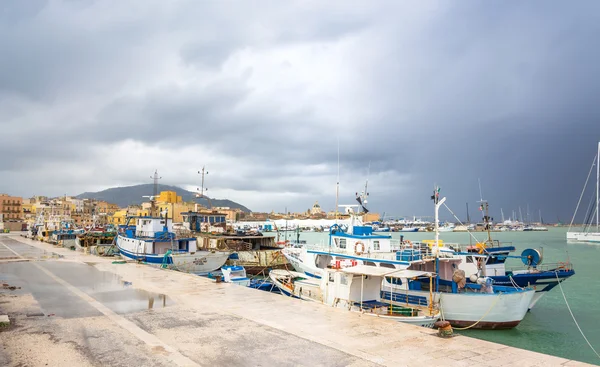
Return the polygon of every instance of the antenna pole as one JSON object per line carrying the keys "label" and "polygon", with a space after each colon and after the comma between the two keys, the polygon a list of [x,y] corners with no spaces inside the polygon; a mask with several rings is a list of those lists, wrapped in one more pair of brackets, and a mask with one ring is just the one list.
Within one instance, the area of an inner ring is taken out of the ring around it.
{"label": "antenna pole", "polygon": [[151,211],[150,216],[155,216],[155,202],[156,198],[158,195],[158,180],[163,178],[161,176],[160,178],[156,169],[154,175],[150,177],[153,181],[153,195],[151,198]]}
{"label": "antenna pole", "polygon": [[336,192],[335,213],[335,218],[337,224],[338,216],[339,196],[340,173],[340,149],[339,138],[338,136],[337,147],[337,173]]}
{"label": "antenna pole", "polygon": [[209,210],[210,209],[212,209],[212,203],[209,197],[204,195],[205,191],[209,189],[204,187],[205,175],[207,175],[209,172],[205,170],[205,166],[203,166],[200,172],[199,170],[197,174],[201,174],[201,189],[200,194],[196,195],[199,197],[204,198],[207,200]]}

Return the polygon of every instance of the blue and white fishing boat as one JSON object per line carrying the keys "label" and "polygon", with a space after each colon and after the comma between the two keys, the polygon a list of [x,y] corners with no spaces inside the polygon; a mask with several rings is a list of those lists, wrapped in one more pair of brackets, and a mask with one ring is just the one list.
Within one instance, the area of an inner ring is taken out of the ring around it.
{"label": "blue and white fishing boat", "polygon": [[[430,306],[437,303],[445,319],[455,326],[490,329],[511,328],[519,324],[527,312],[529,305],[535,294],[535,290],[511,286],[505,287],[492,285],[492,280],[486,277],[477,277],[475,284],[466,285],[465,272],[459,269],[461,258],[456,255],[453,250],[444,248],[439,238],[438,223],[438,212],[445,199],[439,199],[439,191],[434,195],[435,203],[435,221],[436,237],[435,242],[414,244],[407,240],[400,243],[393,241],[390,236],[374,235],[369,228],[358,225],[350,226],[349,232],[340,231],[334,227],[330,232],[328,245],[318,245],[287,248],[282,251],[297,271],[305,275],[321,278],[327,274],[330,268],[361,265],[370,266],[377,269],[425,272],[437,275],[434,286],[420,280],[408,282],[408,278],[414,278],[412,274],[404,279],[384,280],[382,298],[395,304]],[[356,218],[353,212],[347,205],[347,213]],[[426,297],[430,292],[434,295],[432,299]]]}
{"label": "blue and white fishing boat", "polygon": [[406,269],[410,264],[404,253],[400,252],[400,241],[394,239],[389,235],[374,233],[372,227],[363,225],[361,218],[353,209],[355,205],[342,205],[346,210],[346,214],[350,215],[351,219],[350,225],[346,227],[334,224],[330,227],[328,244],[304,244],[287,247],[282,250],[283,255],[296,270],[312,277],[321,278],[325,269],[332,266],[353,266],[363,264],[395,270]]}
{"label": "blue and white fishing boat", "polygon": [[[150,265],[168,268],[191,273],[206,273],[220,268],[226,261],[229,256],[229,252],[208,251],[198,251],[196,238],[178,238],[173,231],[172,220],[166,216],[162,217],[145,216],[129,218],[126,224],[119,227],[116,243],[122,257],[144,262]],[[136,221],[134,225],[130,224],[132,220]]]}
{"label": "blue and white fishing boat", "polygon": [[[516,248],[510,244],[504,244],[491,238],[491,222],[488,213],[488,203],[482,200],[482,209],[484,213],[484,225],[488,236],[487,240],[469,246],[456,244],[444,244],[439,238],[437,243],[442,246],[444,252],[452,251],[461,261],[458,268],[465,271],[467,282],[476,283],[479,278],[491,278],[494,285],[523,288],[531,286],[537,291],[529,304],[529,310],[549,291],[557,285],[575,274],[573,264],[568,261],[551,264],[542,265],[543,253],[535,249],[525,249],[520,256],[510,255]],[[520,259],[524,266],[518,266],[510,268],[506,268],[506,261],[510,258]],[[431,241],[423,241],[427,244]]]}
{"label": "blue and white fishing boat", "polygon": [[236,284],[254,289],[256,289],[274,293],[280,293],[279,289],[267,278],[248,278],[247,276],[245,267],[238,265],[226,265],[221,267],[220,271],[208,273],[208,277],[213,279],[220,275],[222,278],[223,282]]}

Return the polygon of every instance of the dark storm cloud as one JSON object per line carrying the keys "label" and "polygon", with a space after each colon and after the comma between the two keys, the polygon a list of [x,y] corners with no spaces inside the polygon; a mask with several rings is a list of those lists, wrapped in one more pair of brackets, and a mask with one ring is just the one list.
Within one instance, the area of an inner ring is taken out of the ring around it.
{"label": "dark storm cloud", "polygon": [[560,3],[458,3],[448,6],[432,3],[409,5],[393,3],[359,4],[307,2],[293,4],[277,2],[231,6],[226,4],[87,2],[4,2],[1,7],[0,44],[6,51],[0,59],[0,119],[10,138],[0,148],[0,154],[12,159],[0,161],[0,170],[13,179],[1,185],[1,190],[29,196],[39,185],[30,178],[48,176],[48,194],[63,194],[66,187],[74,193],[113,185],[142,182],[157,165],[175,183],[195,187],[198,165],[211,165],[211,188],[261,211],[285,206],[302,211],[315,200],[333,203],[339,141],[342,195],[350,202],[369,176],[372,209],[398,215],[431,214],[429,194],[434,183],[441,184],[451,206],[464,216],[464,203],[479,200],[478,178],[496,217],[529,204],[532,211],[541,210],[546,218],[564,220],[573,209],[600,136],[599,111],[595,100],[600,88],[597,68],[600,52],[595,39],[600,27],[595,18],[600,6],[596,2]]}

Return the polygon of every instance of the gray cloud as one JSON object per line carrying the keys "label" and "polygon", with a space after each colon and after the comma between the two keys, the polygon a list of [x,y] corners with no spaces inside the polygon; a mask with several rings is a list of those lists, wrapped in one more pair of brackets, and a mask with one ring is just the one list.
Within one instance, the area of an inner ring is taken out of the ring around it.
{"label": "gray cloud", "polygon": [[571,214],[600,136],[599,113],[596,101],[600,86],[597,68],[600,53],[595,39],[600,27],[595,18],[600,6],[597,2],[547,3],[542,7],[532,3],[498,4],[486,2],[443,5],[433,3],[407,4],[388,2],[358,4],[310,2],[294,3],[269,2],[238,4],[235,9],[224,3],[106,2],[4,2],[0,7],[0,45],[4,51],[0,63],[0,125],[7,138],[0,146],[0,169],[4,178],[0,190],[20,195],[77,193],[119,185],[142,183],[157,167],[167,182],[194,189],[199,181],[197,170],[203,165],[210,167],[209,185],[213,196],[235,199],[256,210],[304,210],[318,199],[326,209],[333,209],[339,140],[342,196],[349,202],[365,183],[368,165],[372,209],[398,215],[430,214],[429,193],[434,183],[440,184],[459,214],[465,203],[479,200],[478,177],[496,214],[501,206],[506,213],[527,205],[551,220],[558,216],[564,221]]}

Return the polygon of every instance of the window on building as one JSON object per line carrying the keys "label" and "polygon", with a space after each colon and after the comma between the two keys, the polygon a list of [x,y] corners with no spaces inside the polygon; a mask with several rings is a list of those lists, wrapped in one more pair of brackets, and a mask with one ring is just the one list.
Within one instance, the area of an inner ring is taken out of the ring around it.
{"label": "window on building", "polygon": [[339,246],[342,249],[346,249],[346,239],[340,239]]}
{"label": "window on building", "polygon": [[373,241],[373,249],[376,250],[380,250],[380,244],[379,240],[375,240],[377,241]]}

